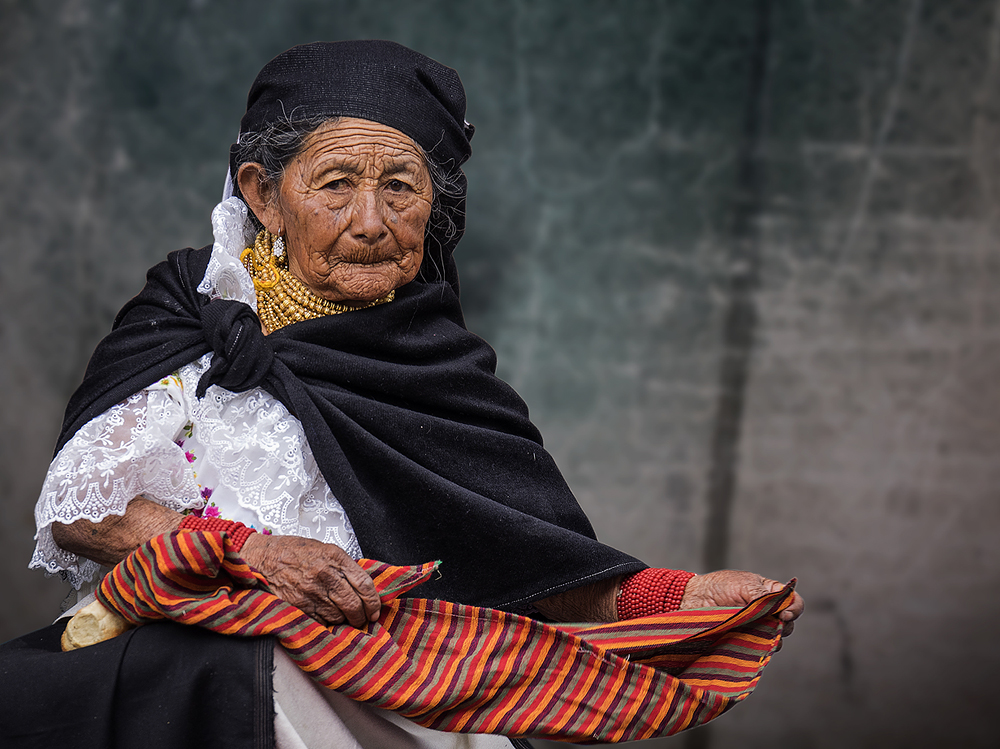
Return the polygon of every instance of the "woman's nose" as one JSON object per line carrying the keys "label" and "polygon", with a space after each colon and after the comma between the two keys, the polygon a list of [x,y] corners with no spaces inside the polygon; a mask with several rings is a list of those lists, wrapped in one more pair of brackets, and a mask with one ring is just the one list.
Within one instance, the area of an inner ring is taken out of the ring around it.
{"label": "woman's nose", "polygon": [[355,238],[373,243],[381,239],[387,232],[382,210],[382,205],[375,190],[359,189],[355,196],[351,227],[351,232]]}

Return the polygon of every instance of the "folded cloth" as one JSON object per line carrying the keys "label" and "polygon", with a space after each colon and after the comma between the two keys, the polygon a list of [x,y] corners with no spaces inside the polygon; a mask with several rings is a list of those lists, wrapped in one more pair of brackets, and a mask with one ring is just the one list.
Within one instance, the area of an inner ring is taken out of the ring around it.
{"label": "folded cloth", "polygon": [[343,625],[327,628],[272,593],[265,579],[235,552],[224,533],[182,530],[152,538],[113,570],[98,587],[97,598],[135,624],[164,619],[204,627],[218,633],[243,636],[274,635],[303,670],[320,683],[351,698],[397,712],[419,724],[439,730],[596,743],[630,741],[673,734],[715,718],[751,693],[780,640],[783,625],[775,615],[791,603],[792,584],[743,608],[717,608],[675,612],[615,623],[554,625],[492,609],[401,596],[436,573],[437,563],[402,568],[364,559],[359,562],[372,577],[384,603],[380,620],[361,629]]}

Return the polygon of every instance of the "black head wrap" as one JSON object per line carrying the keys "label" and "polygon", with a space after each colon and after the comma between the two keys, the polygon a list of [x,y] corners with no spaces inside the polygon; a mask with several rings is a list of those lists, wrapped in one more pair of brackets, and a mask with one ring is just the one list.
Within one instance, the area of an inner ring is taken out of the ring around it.
{"label": "black head wrap", "polygon": [[[451,255],[463,233],[466,181],[460,166],[470,157],[474,127],[465,120],[466,97],[459,75],[452,69],[395,42],[378,40],[358,40],[337,42],[317,42],[295,47],[275,57],[260,71],[249,92],[246,112],[241,121],[240,134],[254,132],[274,123],[326,117],[355,117],[381,123],[406,134],[422,148],[434,165],[446,175],[452,189],[435,198],[448,221],[430,221],[425,242],[428,260],[421,276],[429,281],[448,281],[457,292],[458,276]],[[230,171],[234,180],[239,167],[237,143],[230,148]]]}

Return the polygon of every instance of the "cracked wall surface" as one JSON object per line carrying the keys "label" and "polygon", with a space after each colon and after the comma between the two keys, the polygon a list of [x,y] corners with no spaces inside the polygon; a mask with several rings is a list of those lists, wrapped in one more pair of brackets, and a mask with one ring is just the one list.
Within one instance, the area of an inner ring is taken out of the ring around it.
{"label": "cracked wall surface", "polygon": [[320,38],[392,38],[458,69],[468,90],[469,118],[477,127],[469,175],[468,231],[457,253],[469,326],[497,348],[500,374],[517,388],[602,539],[657,565],[703,570],[712,563],[798,579],[810,609],[750,700],[712,726],[671,746],[994,747],[998,731],[987,716],[1000,656],[991,625],[1000,611],[1000,460],[1000,224],[1000,3],[990,0],[533,1],[319,2],[195,1],[2,0],[0,29],[1,157],[7,179],[0,181],[0,387],[7,397],[0,427],[0,558],[11,604],[0,610],[0,640],[50,621],[64,592],[60,584],[25,569],[32,547],[32,510],[64,408],[92,349],[121,305],[140,288],[145,270],[173,249],[210,243],[209,212],[217,200],[249,84],[262,64],[290,45]]}

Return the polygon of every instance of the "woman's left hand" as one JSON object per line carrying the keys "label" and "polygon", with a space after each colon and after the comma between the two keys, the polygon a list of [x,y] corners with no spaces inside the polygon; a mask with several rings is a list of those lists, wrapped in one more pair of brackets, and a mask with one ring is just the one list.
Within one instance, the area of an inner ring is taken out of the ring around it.
{"label": "woman's left hand", "polygon": [[[750,572],[735,570],[720,570],[691,578],[687,584],[680,608],[691,609],[722,606],[744,606],[756,599],[781,589],[784,584]],[[790,635],[794,627],[794,622],[804,611],[804,600],[798,593],[794,593],[791,605],[777,615],[784,624],[783,636]]]}

